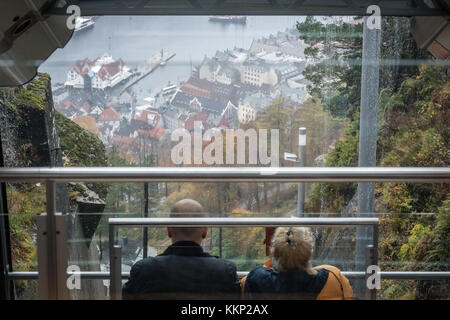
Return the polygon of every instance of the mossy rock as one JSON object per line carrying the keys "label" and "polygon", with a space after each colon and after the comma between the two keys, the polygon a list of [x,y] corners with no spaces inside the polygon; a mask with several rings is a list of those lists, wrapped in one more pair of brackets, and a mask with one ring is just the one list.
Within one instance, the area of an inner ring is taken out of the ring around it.
{"label": "mossy rock", "polygon": [[[107,159],[104,146],[101,140],[96,136],[90,132],[82,128],[75,123],[58,112],[55,113],[57,130],[60,138],[60,146],[63,154],[64,166],[89,167],[102,167],[107,166]],[[106,199],[107,189],[107,183],[93,183],[87,185],[103,199]]]}

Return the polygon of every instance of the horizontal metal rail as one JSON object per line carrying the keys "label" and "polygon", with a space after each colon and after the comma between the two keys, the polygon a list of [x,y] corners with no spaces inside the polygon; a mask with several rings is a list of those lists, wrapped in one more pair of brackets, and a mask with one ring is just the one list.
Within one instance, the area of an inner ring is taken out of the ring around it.
{"label": "horizontal metal rail", "polygon": [[424,182],[435,183],[450,182],[450,168],[442,167],[429,167],[425,168],[403,167],[153,167],[149,168],[141,167],[90,167],[38,168],[0,168],[0,181],[31,182],[44,181],[69,182],[83,181],[88,182],[136,182],[155,181],[178,182],[258,182],[262,181],[275,182]]}
{"label": "horizontal metal rail", "polygon": [[[379,272],[381,279],[386,280],[450,280],[450,272],[430,271],[383,271]],[[7,275],[8,280],[38,280],[38,272],[33,271],[29,272],[19,272],[9,272]],[[110,275],[109,272],[95,271],[81,271],[79,274],[82,279],[88,279],[109,280]],[[365,275],[365,272],[349,271],[344,271],[341,273],[349,279],[364,279]],[[130,274],[129,272],[122,272],[121,275],[122,279],[128,279]],[[245,276],[250,272],[246,271],[237,272],[239,277]],[[73,272],[68,272],[67,277],[77,274]]]}
{"label": "horizontal metal rail", "polygon": [[307,226],[347,226],[378,225],[379,218],[307,218],[292,217],[288,218],[108,218],[109,225],[135,227],[143,227],[147,226],[160,227],[166,226],[177,227],[194,227],[203,226],[226,227],[263,227],[294,226],[298,225]]}

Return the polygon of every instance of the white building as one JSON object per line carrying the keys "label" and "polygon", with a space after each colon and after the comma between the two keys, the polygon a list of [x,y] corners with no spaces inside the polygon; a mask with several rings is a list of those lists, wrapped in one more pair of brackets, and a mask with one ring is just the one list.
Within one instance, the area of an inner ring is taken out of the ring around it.
{"label": "white building", "polygon": [[266,95],[261,92],[259,92],[252,94],[248,95],[239,101],[238,112],[238,119],[240,123],[247,123],[256,120],[257,112],[261,111],[262,109],[270,104],[272,100],[270,97]]}
{"label": "white building", "polygon": [[61,87],[52,92],[53,100],[54,104],[56,105],[60,103],[67,98],[68,98],[69,94],[68,90],[66,89],[67,88]]}
{"label": "white building", "polygon": [[278,76],[273,67],[269,67],[263,63],[259,63],[255,61],[251,61],[243,64],[241,71],[241,83],[248,84],[253,86],[260,87],[264,84],[269,84],[267,85],[273,86],[277,84],[279,80]]}
{"label": "white building", "polygon": [[101,127],[106,126],[110,126],[114,132],[117,128],[119,128],[121,117],[119,113],[117,112],[113,106],[109,106],[109,107],[103,110],[99,115],[97,121],[98,126]]}
{"label": "white building", "polygon": [[241,123],[247,123],[256,120],[256,109],[251,106],[248,102],[241,102],[243,103],[239,103],[238,112],[238,121]]}
{"label": "white building", "polygon": [[223,62],[219,62],[214,58],[212,59],[205,57],[198,69],[199,73],[199,79],[203,79],[213,83],[216,82],[223,84],[230,85],[238,81],[240,76],[239,71],[228,64]]}
{"label": "white building", "polygon": [[133,103],[134,99],[133,95],[131,95],[128,91],[124,91],[119,97],[119,103],[122,104],[129,104],[131,105]]}
{"label": "white building", "polygon": [[73,67],[70,68],[67,74],[67,81],[65,82],[65,86],[70,86],[76,88],[83,88],[90,85],[85,81],[91,81],[90,86],[93,88],[102,90],[108,87],[113,87],[122,81],[128,78],[132,75],[130,68],[125,65],[122,59],[115,60],[109,55],[106,54],[101,57],[91,62],[87,57],[83,60],[78,60]]}

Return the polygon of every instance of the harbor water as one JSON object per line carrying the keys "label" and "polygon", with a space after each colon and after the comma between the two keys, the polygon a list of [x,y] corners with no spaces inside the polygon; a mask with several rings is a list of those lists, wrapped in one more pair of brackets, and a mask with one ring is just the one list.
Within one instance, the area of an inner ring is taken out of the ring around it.
{"label": "harbor water", "polygon": [[180,81],[187,80],[192,66],[199,64],[205,56],[212,57],[217,50],[233,49],[234,47],[249,48],[253,40],[295,27],[297,21],[302,21],[305,17],[283,16],[248,16],[245,24],[211,22],[207,16],[104,16],[97,20],[93,28],[74,34],[72,38],[63,49],[57,49],[48,60],[41,65],[39,71],[51,74],[53,84],[65,81],[68,69],[73,66],[76,60],[87,58],[92,60],[106,53],[110,54],[115,59],[121,58],[129,67],[136,67],[142,64],[149,58],[163,49],[177,54],[166,64],[132,87],[140,100],[154,94],[170,83],[173,84]]}

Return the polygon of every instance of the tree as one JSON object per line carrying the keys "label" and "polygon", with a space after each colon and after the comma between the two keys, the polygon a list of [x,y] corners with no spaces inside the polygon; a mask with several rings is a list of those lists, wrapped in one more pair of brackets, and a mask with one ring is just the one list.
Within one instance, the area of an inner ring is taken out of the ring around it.
{"label": "tree", "polygon": [[343,116],[351,114],[356,109],[359,104],[361,87],[360,88],[362,47],[362,24],[358,23],[345,23],[341,21],[325,24],[308,15],[305,21],[297,24],[297,28],[300,33],[300,37],[306,44],[311,45],[304,52],[306,57],[312,60],[314,63],[308,65],[303,73],[306,79],[312,82],[307,87],[309,93],[320,98],[324,104],[325,108],[335,116]]}
{"label": "tree", "polygon": [[[309,46],[304,50],[305,56],[313,62],[307,66],[303,74],[311,83],[307,88],[309,93],[320,98],[326,109],[334,116],[344,116],[349,117],[359,109],[361,88],[362,38],[362,23],[358,16],[353,21],[345,22],[341,19],[332,17],[333,21],[329,23],[323,23],[308,15],[305,21],[297,24],[297,28],[300,33],[300,37]],[[416,64],[401,64],[402,60],[407,61],[428,58],[429,54],[424,50],[418,48],[410,32],[410,19],[402,17],[382,17],[382,35],[380,77],[380,89],[389,88],[396,90],[405,78],[418,72]]]}

